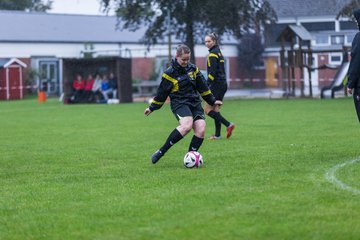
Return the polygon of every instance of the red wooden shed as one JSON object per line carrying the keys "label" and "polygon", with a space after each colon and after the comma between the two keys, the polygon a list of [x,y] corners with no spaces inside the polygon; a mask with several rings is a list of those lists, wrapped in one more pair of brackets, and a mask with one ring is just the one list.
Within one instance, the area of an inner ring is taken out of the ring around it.
{"label": "red wooden shed", "polygon": [[0,59],[0,100],[23,99],[24,92],[23,71],[27,66],[25,63],[16,58],[10,58],[12,59],[6,58],[8,59]]}

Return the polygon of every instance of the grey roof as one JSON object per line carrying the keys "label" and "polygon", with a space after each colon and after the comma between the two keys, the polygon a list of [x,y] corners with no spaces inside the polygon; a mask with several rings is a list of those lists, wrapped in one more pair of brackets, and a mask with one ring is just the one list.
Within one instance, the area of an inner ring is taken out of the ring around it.
{"label": "grey roof", "polygon": [[144,29],[133,32],[126,30],[121,31],[116,29],[117,19],[115,16],[74,15],[66,14],[51,14],[34,12],[12,11],[0,11],[0,42],[65,42],[72,43],[76,42],[111,43],[139,43],[144,35]]}
{"label": "grey roof", "polygon": [[301,40],[306,41],[310,41],[312,40],[312,36],[311,35],[303,26],[293,25],[288,25],[282,32],[279,36],[278,35],[277,41],[281,41],[282,36],[283,37],[285,41],[291,41],[292,35],[293,34],[297,35]]}
{"label": "grey roof", "polygon": [[[143,43],[143,38],[146,30],[145,26],[134,32],[127,30],[120,30],[116,28],[117,22],[117,18],[113,16],[79,15],[67,14],[52,14],[35,12],[13,11],[0,11],[0,42],[46,42],[83,43],[87,42],[92,43]],[[221,42],[224,44],[236,44],[237,40],[232,36],[223,38]],[[167,39],[159,40],[159,43],[166,43]],[[176,39],[172,43],[177,43],[180,41]]]}
{"label": "grey roof", "polygon": [[277,13],[278,18],[291,17],[326,16],[336,16],[345,5],[351,2],[351,0],[293,0],[268,0],[271,5]]}

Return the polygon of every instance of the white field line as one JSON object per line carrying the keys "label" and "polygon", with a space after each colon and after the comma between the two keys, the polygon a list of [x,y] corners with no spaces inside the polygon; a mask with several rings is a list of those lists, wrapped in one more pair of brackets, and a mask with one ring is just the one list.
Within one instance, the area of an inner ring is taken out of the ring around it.
{"label": "white field line", "polygon": [[351,192],[355,194],[360,194],[360,190],[352,187],[348,185],[337,179],[335,175],[338,170],[349,165],[355,164],[356,162],[360,162],[360,156],[359,158],[347,161],[343,163],[337,165],[330,169],[326,174],[326,179],[337,186],[344,190]]}

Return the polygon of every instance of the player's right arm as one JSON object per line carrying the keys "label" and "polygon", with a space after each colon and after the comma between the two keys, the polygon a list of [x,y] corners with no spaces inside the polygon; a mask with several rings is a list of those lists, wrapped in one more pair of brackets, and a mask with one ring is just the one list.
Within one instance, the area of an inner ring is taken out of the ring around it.
{"label": "player's right arm", "polygon": [[208,75],[207,76],[207,81],[209,84],[213,83],[213,82],[215,78],[217,73],[216,72],[218,68],[218,60],[219,56],[218,55],[214,53],[210,53],[208,57],[207,66]]}
{"label": "player's right arm", "polygon": [[152,111],[149,109],[149,107],[145,109],[144,114],[144,115],[149,116],[147,115],[151,114]]}
{"label": "player's right arm", "polygon": [[148,110],[147,112],[145,108],[145,115],[149,115],[152,112],[161,108],[165,102],[170,93],[173,86],[172,82],[167,80],[166,78],[167,74],[164,73],[162,79],[162,80],[158,88],[157,93],[150,105],[149,105]]}

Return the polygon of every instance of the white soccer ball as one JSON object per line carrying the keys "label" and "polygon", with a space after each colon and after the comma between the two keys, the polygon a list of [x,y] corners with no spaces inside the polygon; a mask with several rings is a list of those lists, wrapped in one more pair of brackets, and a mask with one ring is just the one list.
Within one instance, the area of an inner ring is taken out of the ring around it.
{"label": "white soccer ball", "polygon": [[149,97],[148,102],[149,105],[153,102],[154,98],[150,98]]}
{"label": "white soccer ball", "polygon": [[108,99],[107,104],[119,104],[119,99]]}
{"label": "white soccer ball", "polygon": [[187,168],[197,168],[202,166],[203,164],[203,159],[202,155],[198,152],[194,151],[189,151],[191,152],[186,153],[184,157],[184,166]]}

